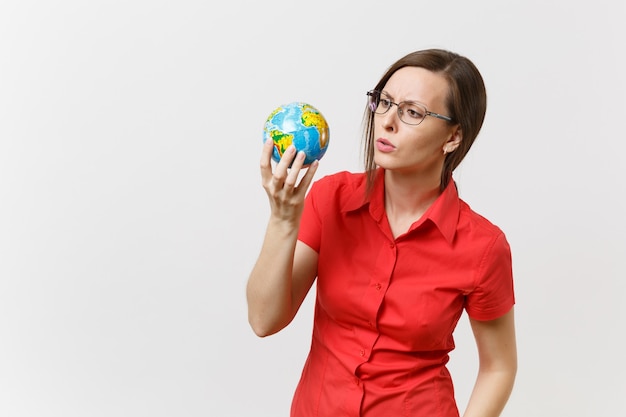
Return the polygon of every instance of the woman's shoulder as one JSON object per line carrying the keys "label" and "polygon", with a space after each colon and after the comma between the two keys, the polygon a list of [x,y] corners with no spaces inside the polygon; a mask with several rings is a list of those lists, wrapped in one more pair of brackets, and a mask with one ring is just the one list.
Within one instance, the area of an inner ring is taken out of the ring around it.
{"label": "woman's shoulder", "polygon": [[354,201],[362,201],[365,194],[366,180],[366,175],[363,173],[357,173],[346,171],[342,171],[324,176],[314,182],[309,193],[319,206],[321,204],[339,208],[345,208],[347,203],[349,206]]}
{"label": "woman's shoulder", "polygon": [[505,234],[504,233],[501,228],[484,215],[474,210],[468,203],[461,199],[459,199],[460,203],[460,208],[459,225],[463,225],[468,226],[475,233],[494,238]]}
{"label": "woman's shoulder", "polygon": [[315,181],[313,185],[315,188],[328,190],[341,191],[357,190],[365,185],[366,177],[364,173],[356,173],[348,171],[340,171],[335,173],[326,175]]}

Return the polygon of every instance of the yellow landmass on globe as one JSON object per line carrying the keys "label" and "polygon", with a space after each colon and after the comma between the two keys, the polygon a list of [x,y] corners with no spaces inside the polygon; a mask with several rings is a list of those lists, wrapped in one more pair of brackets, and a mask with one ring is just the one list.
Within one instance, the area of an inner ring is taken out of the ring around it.
{"label": "yellow landmass on globe", "polygon": [[328,132],[328,125],[325,119],[313,106],[305,105],[302,110],[302,124],[308,127],[312,126],[317,128],[320,134],[319,140],[321,150],[327,146],[329,137]]}
{"label": "yellow landmass on globe", "polygon": [[280,157],[282,157],[287,148],[291,145],[293,141],[294,135],[285,133],[278,130],[273,130],[269,132],[272,139],[275,147],[278,152]]}

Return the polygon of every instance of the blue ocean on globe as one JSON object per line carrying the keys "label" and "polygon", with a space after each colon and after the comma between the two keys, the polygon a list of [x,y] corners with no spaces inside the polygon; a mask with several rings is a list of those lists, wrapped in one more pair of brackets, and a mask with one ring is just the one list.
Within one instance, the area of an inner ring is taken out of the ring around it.
{"label": "blue ocean on globe", "polygon": [[314,106],[301,102],[294,102],[278,107],[270,114],[265,123],[263,134],[263,142],[270,139],[275,143],[272,157],[274,161],[278,162],[288,147],[293,144],[297,151],[304,151],[306,155],[304,166],[310,165],[314,161],[322,158],[326,152],[329,142],[329,128],[326,119]]}

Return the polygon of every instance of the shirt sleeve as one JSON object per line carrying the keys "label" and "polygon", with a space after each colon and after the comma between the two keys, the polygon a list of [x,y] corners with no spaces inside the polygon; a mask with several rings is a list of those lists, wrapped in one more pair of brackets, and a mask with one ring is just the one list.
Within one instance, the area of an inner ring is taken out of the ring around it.
{"label": "shirt sleeve", "polygon": [[500,232],[486,250],[478,269],[475,288],[466,298],[465,308],[469,316],[474,319],[483,321],[496,319],[509,311],[515,303],[511,254],[510,247],[504,234]]}
{"label": "shirt sleeve", "polygon": [[305,199],[303,212],[298,235],[298,239],[319,253],[320,248],[322,224],[320,214],[318,210],[319,205],[318,204],[322,187],[319,181],[315,183],[314,182]]}

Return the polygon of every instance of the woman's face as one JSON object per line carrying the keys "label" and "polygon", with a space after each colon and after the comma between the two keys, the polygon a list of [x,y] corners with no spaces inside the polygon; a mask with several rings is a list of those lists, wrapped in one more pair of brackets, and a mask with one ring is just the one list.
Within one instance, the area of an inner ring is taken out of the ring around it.
{"label": "woman's face", "polygon": [[[405,174],[426,176],[438,181],[441,175],[445,156],[444,150],[448,153],[454,151],[460,143],[461,133],[458,125],[451,125],[445,121],[428,115],[419,125],[408,125],[398,118],[397,106],[393,105],[386,114],[374,114],[374,162],[385,169]],[[394,103],[401,103],[406,101],[417,102],[425,106],[428,111],[445,115],[449,115],[445,103],[449,88],[446,79],[442,76],[420,67],[404,67],[394,73],[382,90],[383,94]]]}

